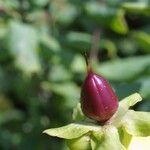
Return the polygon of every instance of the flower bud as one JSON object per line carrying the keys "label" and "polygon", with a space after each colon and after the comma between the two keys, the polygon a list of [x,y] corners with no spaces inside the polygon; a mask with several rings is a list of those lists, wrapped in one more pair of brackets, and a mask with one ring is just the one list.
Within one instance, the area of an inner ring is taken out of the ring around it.
{"label": "flower bud", "polygon": [[81,107],[84,114],[88,117],[92,119],[101,123],[103,123],[110,119],[117,110],[118,106],[118,99],[115,93],[110,85],[106,79],[105,79],[101,76],[94,73],[89,65],[89,63],[87,63],[87,76],[82,87],[81,94]]}

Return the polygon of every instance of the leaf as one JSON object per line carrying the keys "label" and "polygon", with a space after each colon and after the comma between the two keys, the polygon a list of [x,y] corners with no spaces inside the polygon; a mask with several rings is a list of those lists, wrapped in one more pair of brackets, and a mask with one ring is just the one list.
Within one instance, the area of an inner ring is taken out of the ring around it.
{"label": "leaf", "polygon": [[71,23],[74,20],[78,13],[76,7],[70,3],[69,3],[64,0],[59,0],[57,1],[52,1],[50,7],[51,12],[49,13],[51,13],[54,20],[58,22],[62,25],[66,25]]}
{"label": "leaf", "polygon": [[71,78],[71,74],[70,73],[64,66],[59,64],[60,65],[54,65],[52,66],[50,71],[49,74],[49,80],[53,82],[67,81],[68,80]]}
{"label": "leaf", "polygon": [[12,0],[2,0],[1,2],[0,0],[0,4],[1,8],[3,8],[7,9],[7,11],[11,9],[18,9],[19,7],[19,2],[16,0],[10,1]]}
{"label": "leaf", "polygon": [[[73,32],[69,32],[66,37],[67,44],[73,48],[77,49],[81,51],[85,50],[86,52],[89,48],[90,50],[90,48],[92,44],[92,36],[90,34],[83,32],[75,32],[71,31]],[[114,57],[116,54],[117,49],[116,48],[115,43],[108,39],[101,39],[99,42],[99,50],[105,49],[109,51],[108,52],[109,57]]]}
{"label": "leaf", "polygon": [[88,125],[80,124],[73,123],[59,128],[48,129],[43,132],[44,133],[45,133],[51,136],[55,136],[61,138],[68,139],[72,139],[77,138],[89,132],[90,131],[101,131],[101,127],[99,126]]}
{"label": "leaf", "polygon": [[141,112],[130,110],[130,112],[129,110],[122,121],[122,125],[128,133],[134,136],[150,136],[150,112]]}
{"label": "leaf", "polygon": [[149,78],[145,78],[141,80],[142,85],[139,92],[142,96],[142,97],[146,99],[150,98],[150,89],[149,91],[150,87],[150,78],[148,77]]}
{"label": "leaf", "polygon": [[100,2],[89,2],[85,4],[85,10],[88,16],[95,20],[96,22],[104,24],[108,24],[110,20],[108,20],[115,16],[116,12],[116,9],[109,7],[107,5],[99,3]]}
{"label": "leaf", "polygon": [[150,34],[149,34],[145,32],[139,31],[134,32],[132,34],[133,38],[137,41],[138,44],[145,52],[150,53]]}
{"label": "leaf", "polygon": [[117,57],[117,48],[115,44],[115,43],[110,40],[104,39],[102,40],[101,38],[100,45],[100,49],[106,49],[108,54],[108,57],[112,59],[115,59],[113,58]]}
{"label": "leaf", "polygon": [[137,103],[141,101],[142,101],[142,97],[139,95],[141,94],[135,93],[125,98],[121,101],[120,100],[119,106],[123,107],[124,109],[128,109],[132,106],[133,106]]}
{"label": "leaf", "polygon": [[150,34],[149,34],[145,32],[140,31],[136,31],[135,33],[134,31],[132,35],[133,37],[137,42],[137,43],[142,49],[144,51],[148,53],[150,53]]}
{"label": "leaf", "polygon": [[53,37],[46,34],[44,34],[40,36],[40,41],[42,45],[43,45],[51,51],[54,52],[59,52],[61,48],[59,42]]}
{"label": "leaf", "polygon": [[116,14],[116,15],[112,20],[110,24],[110,28],[116,32],[122,34],[126,34],[128,31],[128,26],[124,17],[125,13],[124,10],[120,9],[119,9]]}
{"label": "leaf", "polygon": [[15,59],[15,63],[17,67],[25,73],[28,74],[36,72],[39,72],[41,68],[37,53],[38,40],[37,36],[38,37],[35,30],[29,25],[17,22],[11,22],[10,24],[9,41],[10,51],[13,56]]}
{"label": "leaf", "polygon": [[150,67],[150,55],[144,55],[146,56],[134,57],[123,59],[120,60],[120,59],[112,61],[110,61],[106,62],[95,68],[97,71],[99,73],[104,76],[108,79],[115,81],[127,81],[135,78],[142,73],[149,67]]}
{"label": "leaf", "polygon": [[93,150],[113,150],[111,149],[118,150],[125,150],[125,148],[121,143],[120,141],[118,132],[116,128],[112,126],[105,126],[107,127],[103,128],[103,136],[101,133],[99,137],[95,136],[94,137],[96,138],[93,138],[91,144],[92,142],[92,146]]}
{"label": "leaf", "polygon": [[141,96],[137,93],[136,93],[134,94],[133,94],[125,98],[119,102],[119,106],[118,110],[110,120],[111,123],[116,126],[120,126],[122,118],[123,118],[128,111],[131,106],[135,106],[134,105],[142,100]]}
{"label": "leaf", "polygon": [[72,71],[76,72],[77,73],[85,73],[86,71],[85,61],[83,57],[80,55],[76,55],[74,58],[72,63],[71,66]]}
{"label": "leaf", "polygon": [[50,2],[48,1],[50,0],[32,0],[32,3],[34,3],[34,5],[41,7],[43,7]]}
{"label": "leaf", "polygon": [[5,112],[1,112],[0,115],[0,126],[6,124],[6,123],[9,124],[14,124],[12,123],[16,121],[20,121],[24,120],[24,115],[21,111],[13,109],[11,109]]}
{"label": "leaf", "polygon": [[85,10],[88,16],[93,19],[93,20],[101,25],[104,25],[102,26],[107,27],[118,33],[123,34],[127,33],[128,29],[128,27],[124,17],[124,12],[125,14],[124,10],[120,9],[117,9],[113,7],[109,7],[106,5],[102,3],[96,2],[87,2],[85,6]]}
{"label": "leaf", "polygon": [[90,48],[91,44],[92,36],[90,34],[82,32],[75,32],[71,31],[73,32],[69,32],[66,37],[67,43],[68,45],[74,48],[81,50],[86,50]]}
{"label": "leaf", "polygon": [[75,84],[71,82],[57,83],[51,83],[51,84],[48,82],[44,82],[42,86],[43,86],[43,88],[49,91],[55,92],[54,93],[59,95],[63,97],[67,101],[66,103],[68,107],[72,107],[76,105],[77,101],[75,100],[79,99],[80,95],[79,96],[79,92],[80,94],[78,86]]}
{"label": "leaf", "polygon": [[121,51],[122,54],[123,52],[123,55],[127,56],[134,55],[138,50],[138,45],[137,47],[138,42],[137,44],[136,41],[132,38],[129,36],[127,37],[121,38],[117,41],[117,45],[120,52]]}
{"label": "leaf", "polygon": [[147,15],[149,15],[149,11],[150,9],[149,4],[148,4],[145,2],[141,2],[143,1],[139,2],[126,2],[121,5],[126,11],[138,13],[143,13]]}

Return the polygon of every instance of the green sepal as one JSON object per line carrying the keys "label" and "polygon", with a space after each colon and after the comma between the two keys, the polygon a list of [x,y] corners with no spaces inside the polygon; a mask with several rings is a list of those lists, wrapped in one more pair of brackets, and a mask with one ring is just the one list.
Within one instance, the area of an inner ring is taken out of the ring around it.
{"label": "green sepal", "polygon": [[92,150],[91,143],[91,138],[89,133],[86,134],[78,138],[72,139],[67,140],[67,144],[70,150]]}
{"label": "green sepal", "polygon": [[81,105],[79,102],[73,110],[72,119],[75,121],[82,121],[86,119],[86,117],[83,113],[81,109]]}
{"label": "green sepal", "polygon": [[118,110],[109,121],[110,122],[114,125],[118,127],[121,123],[122,118],[123,118],[128,111],[130,107],[134,106],[134,105],[142,100],[141,96],[139,95],[141,94],[135,93],[125,98],[121,101],[120,100]]}
{"label": "green sepal", "polygon": [[150,112],[139,112],[137,111],[129,110],[126,114],[122,121],[122,125],[128,133],[134,136],[150,136]]}
{"label": "green sepal", "polygon": [[112,126],[108,125],[110,126],[104,126],[103,129],[102,133],[98,134],[97,133],[93,134],[93,136],[91,140],[92,150],[113,150],[111,149],[116,150],[126,150],[126,149],[122,144],[120,141],[119,136],[119,135],[118,131],[116,127]]}
{"label": "green sepal", "polygon": [[96,131],[101,131],[101,126],[94,125],[90,124],[92,125],[88,124],[90,125],[76,123],[72,123],[70,124],[62,127],[56,128],[48,129],[43,132],[44,133],[45,133],[51,136],[54,136],[65,139],[72,139],[80,137],[85,134],[89,132]]}

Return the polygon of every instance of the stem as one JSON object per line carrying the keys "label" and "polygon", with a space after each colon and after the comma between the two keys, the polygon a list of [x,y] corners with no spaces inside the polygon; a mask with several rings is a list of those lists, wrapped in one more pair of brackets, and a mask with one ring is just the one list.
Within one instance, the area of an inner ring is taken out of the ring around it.
{"label": "stem", "polygon": [[93,33],[92,43],[90,55],[90,59],[93,60],[91,59],[97,60],[98,51],[99,47],[100,33],[100,28],[96,28]]}
{"label": "stem", "polygon": [[84,56],[87,68],[87,73],[88,73],[92,72],[92,68],[91,65],[90,60],[86,53],[85,52]]}

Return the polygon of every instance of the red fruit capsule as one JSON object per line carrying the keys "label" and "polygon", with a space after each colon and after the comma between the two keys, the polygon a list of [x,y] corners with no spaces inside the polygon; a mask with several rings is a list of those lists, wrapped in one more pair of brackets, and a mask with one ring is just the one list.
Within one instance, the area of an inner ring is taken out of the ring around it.
{"label": "red fruit capsule", "polygon": [[118,99],[115,93],[110,85],[106,79],[105,79],[101,76],[94,73],[88,63],[87,66],[87,76],[82,87],[81,94],[81,107],[84,114],[88,117],[101,123],[103,123],[110,119],[117,110],[118,106]]}

